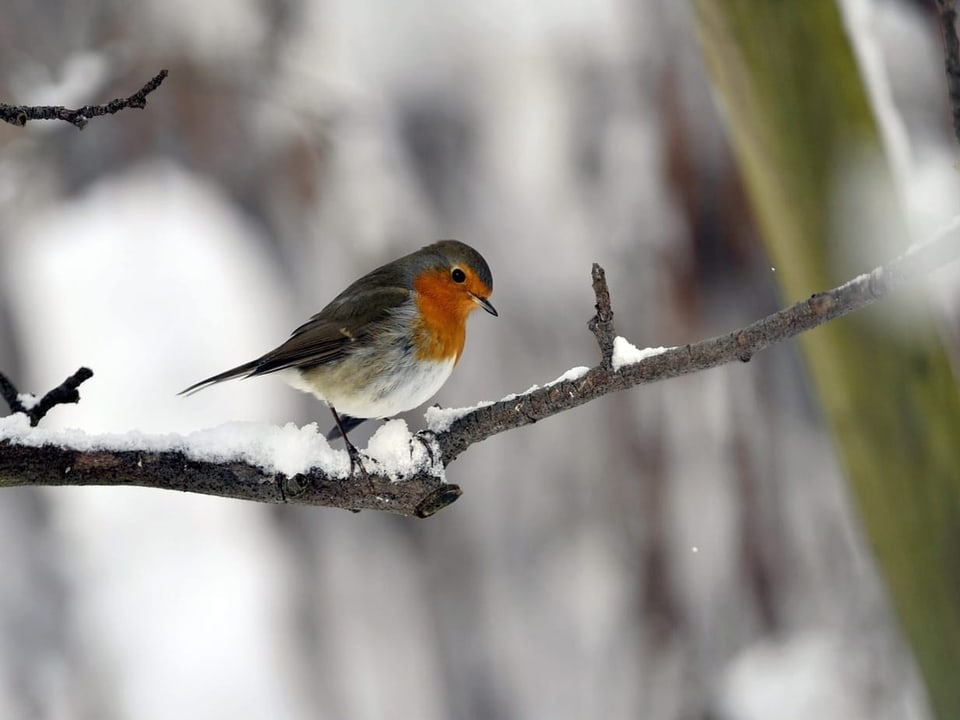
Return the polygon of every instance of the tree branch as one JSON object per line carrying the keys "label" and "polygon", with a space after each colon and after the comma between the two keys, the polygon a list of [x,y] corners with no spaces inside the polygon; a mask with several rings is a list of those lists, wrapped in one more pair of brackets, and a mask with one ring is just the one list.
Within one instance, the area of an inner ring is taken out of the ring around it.
{"label": "tree branch", "polygon": [[407,516],[426,517],[454,501],[462,493],[457,485],[446,485],[436,474],[422,473],[394,483],[387,476],[371,474],[368,480],[357,477],[345,479],[314,471],[289,477],[279,473],[268,473],[253,465],[238,461],[220,463],[195,460],[178,451],[154,452],[140,451],[92,450],[83,451],[51,445],[32,446],[0,440],[0,487],[35,485],[44,486],[135,486],[174,490],[262,502],[325,506],[354,510],[369,509],[383,510]]}
{"label": "tree branch", "polygon": [[[462,493],[458,486],[445,483],[444,469],[470,446],[497,434],[521,427],[579,406],[607,394],[643,384],[696,372],[736,361],[747,361],[758,351],[873,304],[900,287],[960,257],[960,219],[940,235],[888,263],[831,290],[817,294],[733,332],[693,344],[667,349],[633,363],[613,351],[609,291],[601,268],[595,265],[592,273],[598,314],[589,322],[601,349],[602,363],[586,371],[567,373],[564,377],[539,389],[472,409],[427,412],[430,428],[411,436],[411,449],[420,444],[432,462],[401,478],[392,477],[371,458],[365,458],[366,477],[358,471],[347,479],[315,469],[289,477],[242,462],[213,462],[192,458],[180,451],[110,450],[105,440],[104,449],[78,450],[30,441],[29,434],[16,440],[0,439],[0,487],[23,485],[130,485],[180,490],[256,501],[382,510],[408,516],[427,517],[456,500]],[[9,391],[2,392],[10,403]]]}
{"label": "tree branch", "polygon": [[671,348],[651,355],[638,362],[617,368],[616,357],[610,370],[599,365],[576,379],[559,382],[523,395],[474,409],[452,422],[436,439],[446,466],[471,445],[498,433],[524,426],[580,405],[612,392],[708,369],[739,360],[745,362],[758,352],[833,320],[870,306],[904,284],[960,257],[960,222],[956,222],[932,241],[914,247],[889,263],[831,290],[819,293],[733,332],[693,344]]}
{"label": "tree branch", "polygon": [[20,395],[13,383],[0,371],[0,395],[6,402],[12,413],[25,413],[29,419],[31,426],[37,426],[40,420],[54,407],[61,404],[77,404],[80,399],[78,386],[94,375],[90,368],[82,367],[57,387],[48,392],[44,397],[37,401],[31,396]]}
{"label": "tree branch", "polygon": [[0,120],[22,127],[30,120],[60,120],[68,122],[82,130],[90,118],[115,113],[128,108],[145,108],[147,96],[158,88],[169,73],[164,68],[135,93],[125,98],[118,98],[101,105],[89,105],[76,109],[69,109],[62,106],[33,106],[0,104]]}
{"label": "tree branch", "polygon": [[616,335],[613,322],[613,313],[609,291],[606,283],[605,272],[599,264],[594,263],[591,270],[592,284],[596,299],[595,316],[588,321],[588,327],[595,336],[601,351],[601,367],[608,370],[612,369],[612,362],[614,342]]}

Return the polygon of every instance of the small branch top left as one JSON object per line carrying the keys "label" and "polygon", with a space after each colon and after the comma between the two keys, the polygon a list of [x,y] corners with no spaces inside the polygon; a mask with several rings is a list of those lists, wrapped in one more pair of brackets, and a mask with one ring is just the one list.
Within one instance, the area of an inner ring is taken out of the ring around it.
{"label": "small branch top left", "polygon": [[93,376],[93,371],[85,367],[81,367],[78,371],[69,377],[61,384],[44,395],[39,401],[29,402],[29,396],[25,396],[19,393],[14,384],[0,371],[0,395],[6,402],[10,409],[11,413],[24,413],[30,420],[31,426],[36,426],[43,417],[54,407],[61,404],[76,404],[80,399],[78,388],[81,384]]}
{"label": "small branch top left", "polygon": [[0,103],[0,119],[10,124],[24,126],[29,120],[61,120],[72,124],[79,129],[83,128],[90,118],[116,113],[127,108],[145,108],[147,95],[156,90],[168,75],[168,71],[163,69],[146,83],[136,92],[126,98],[117,98],[101,105],[88,105],[73,110],[62,106],[49,106],[9,105]]}

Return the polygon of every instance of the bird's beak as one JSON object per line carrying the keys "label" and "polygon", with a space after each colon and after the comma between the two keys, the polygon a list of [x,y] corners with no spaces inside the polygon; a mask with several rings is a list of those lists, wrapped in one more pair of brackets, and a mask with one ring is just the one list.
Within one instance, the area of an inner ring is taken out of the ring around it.
{"label": "bird's beak", "polygon": [[470,294],[476,302],[487,312],[496,317],[498,316],[498,312],[490,302],[488,299],[479,296],[472,293]]}

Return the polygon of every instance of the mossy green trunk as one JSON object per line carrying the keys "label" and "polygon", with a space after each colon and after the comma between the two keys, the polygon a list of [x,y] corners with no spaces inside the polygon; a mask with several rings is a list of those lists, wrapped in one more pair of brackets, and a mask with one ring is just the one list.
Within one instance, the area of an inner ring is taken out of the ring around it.
{"label": "mossy green trunk", "polygon": [[[840,283],[849,269],[838,270],[835,261],[856,245],[865,270],[888,259],[867,243],[870,231],[852,234],[850,227],[875,228],[880,224],[906,248],[908,241],[876,123],[839,10],[834,0],[694,0],[703,49],[725,112],[729,130],[768,249],[788,302]],[[806,334],[801,343],[862,518],[897,612],[926,683],[935,716],[941,720],[960,719],[960,394],[930,316],[924,308],[912,307],[908,328],[886,302],[876,308]],[[872,205],[854,207],[850,197],[872,197]],[[869,176],[854,172],[869,166]]]}

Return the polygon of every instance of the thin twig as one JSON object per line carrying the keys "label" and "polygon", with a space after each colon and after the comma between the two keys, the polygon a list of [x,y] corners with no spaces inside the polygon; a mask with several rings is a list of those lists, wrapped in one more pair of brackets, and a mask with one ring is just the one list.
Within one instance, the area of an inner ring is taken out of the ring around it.
{"label": "thin twig", "polygon": [[60,120],[68,122],[81,129],[85,126],[90,118],[115,113],[128,108],[145,108],[148,94],[156,90],[167,76],[169,72],[164,68],[135,93],[125,98],[118,98],[102,105],[87,105],[77,109],[69,109],[62,106],[36,106],[0,104],[0,120],[22,127],[30,120]]}
{"label": "thin twig", "polygon": [[599,264],[594,263],[591,270],[592,284],[596,299],[596,314],[588,322],[588,327],[595,336],[601,351],[601,367],[608,370],[612,369],[612,362],[614,342],[616,335],[613,322],[613,313],[609,291],[606,281],[605,272]]}

